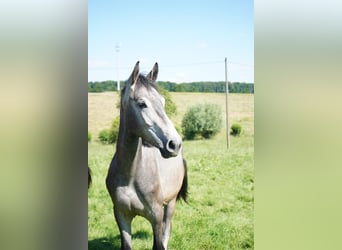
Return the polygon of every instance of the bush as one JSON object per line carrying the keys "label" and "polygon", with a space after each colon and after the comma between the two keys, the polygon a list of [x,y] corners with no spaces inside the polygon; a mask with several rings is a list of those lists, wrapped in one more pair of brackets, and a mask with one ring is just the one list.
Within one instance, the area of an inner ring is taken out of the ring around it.
{"label": "bush", "polygon": [[118,138],[119,128],[120,121],[120,117],[119,116],[115,118],[112,122],[111,129],[110,128],[111,136],[111,143],[115,143],[116,142]]}
{"label": "bush", "polygon": [[176,104],[172,101],[170,93],[168,91],[161,87],[158,88],[158,89],[160,93],[165,99],[165,111],[169,118],[176,114],[177,114],[177,109]]}
{"label": "bush", "polygon": [[110,129],[107,129],[101,130],[98,137],[100,141],[104,144],[112,144],[116,142],[118,138],[119,128],[120,117],[116,117],[112,122]]}
{"label": "bush", "polygon": [[182,127],[184,138],[190,140],[195,139],[196,136],[200,136],[207,139],[211,138],[221,130],[222,124],[221,109],[218,105],[212,104],[201,104],[196,106],[190,107],[185,114],[182,121]]}
{"label": "bush", "polygon": [[100,131],[99,134],[98,139],[99,137],[100,142],[102,142],[104,144],[110,144],[110,135],[111,133],[109,129],[104,129]]}
{"label": "bush", "polygon": [[239,136],[241,132],[242,128],[240,124],[233,124],[231,127],[231,132],[230,134],[234,136]]}
{"label": "bush", "polygon": [[176,124],[174,124],[174,126],[176,130],[179,134],[182,134],[182,127],[180,125]]}
{"label": "bush", "polygon": [[91,132],[88,131],[88,142],[90,142],[92,138],[92,136]]}

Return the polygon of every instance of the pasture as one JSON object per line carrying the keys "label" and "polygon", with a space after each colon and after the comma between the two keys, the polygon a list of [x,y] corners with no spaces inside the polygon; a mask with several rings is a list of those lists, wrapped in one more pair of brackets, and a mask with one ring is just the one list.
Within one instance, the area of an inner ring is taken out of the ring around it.
{"label": "pasture", "polygon": [[[188,249],[192,250],[207,249],[254,249],[254,237],[253,208],[254,198],[253,194],[254,186],[254,94],[230,94],[229,104],[230,124],[237,123],[241,124],[243,130],[240,137],[231,137],[229,152],[226,148],[225,125],[221,132],[212,139],[208,140],[184,141],[183,146],[184,155],[188,165],[189,193],[188,203],[178,202],[172,222],[172,232],[169,244],[169,249]],[[120,249],[120,238],[118,229],[114,219],[111,200],[105,186],[105,179],[110,162],[115,151],[115,145],[102,145],[96,140],[99,131],[110,126],[113,119],[120,114],[116,106],[118,102],[119,94],[111,92],[88,93],[88,130],[93,134],[93,141],[88,144],[88,163],[93,173],[93,183],[88,192],[88,246],[90,250],[101,249]],[[214,103],[222,106],[222,115],[225,121],[225,95],[213,93],[171,93],[172,99],[177,106],[177,114],[170,119],[180,128],[182,118],[188,107],[200,103]],[[148,221],[140,217],[136,217],[132,223],[133,249],[152,249],[152,230]]]}

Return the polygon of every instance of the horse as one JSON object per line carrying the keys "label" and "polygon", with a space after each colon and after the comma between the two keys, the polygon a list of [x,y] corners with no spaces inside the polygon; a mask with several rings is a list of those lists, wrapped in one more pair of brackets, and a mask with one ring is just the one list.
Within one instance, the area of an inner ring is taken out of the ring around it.
{"label": "horse", "polygon": [[131,222],[135,216],[141,216],[147,219],[151,224],[153,232],[153,250],[167,249],[168,242],[171,232],[171,220],[175,210],[176,200],[182,199],[187,202],[187,170],[186,163],[182,155],[182,139],[165,112],[165,100],[159,92],[155,83],[158,75],[158,62],[146,76],[139,73],[139,60],[125,84],[121,93],[120,110],[120,123],[116,151],[111,162],[106,179],[106,186],[113,203],[114,216],[120,231],[121,249],[132,249],[131,230]]}

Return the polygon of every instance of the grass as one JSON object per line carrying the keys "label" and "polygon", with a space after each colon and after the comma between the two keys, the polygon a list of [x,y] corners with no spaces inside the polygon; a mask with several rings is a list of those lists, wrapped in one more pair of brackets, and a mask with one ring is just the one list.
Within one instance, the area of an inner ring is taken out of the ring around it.
{"label": "grass", "polygon": [[[169,244],[169,249],[188,249],[192,250],[207,249],[253,249],[254,241],[253,219],[254,159],[254,96],[246,94],[231,94],[229,100],[230,124],[239,123],[242,127],[241,137],[230,137],[230,150],[226,150],[225,128],[212,140],[183,141],[184,155],[188,164],[189,190],[189,203],[180,202],[177,204],[176,211],[172,221],[173,228]],[[88,162],[93,172],[93,184],[88,192],[88,246],[90,250],[101,249],[119,249],[120,245],[119,232],[113,216],[112,204],[105,187],[105,177],[112,157],[115,151],[115,145],[102,145],[95,140],[89,144]],[[114,93],[102,93],[100,94],[89,94],[89,130],[93,135],[93,139],[97,138],[96,132],[111,125],[111,120],[118,114],[116,107],[118,95]],[[178,113],[172,119],[176,125],[180,125],[182,117],[189,106],[205,102],[221,105],[224,116],[225,104],[225,98],[224,94],[200,93],[171,93],[173,99],[177,106]],[[133,243],[133,249],[152,249],[152,230],[148,221],[140,217],[136,217],[132,223]]]}

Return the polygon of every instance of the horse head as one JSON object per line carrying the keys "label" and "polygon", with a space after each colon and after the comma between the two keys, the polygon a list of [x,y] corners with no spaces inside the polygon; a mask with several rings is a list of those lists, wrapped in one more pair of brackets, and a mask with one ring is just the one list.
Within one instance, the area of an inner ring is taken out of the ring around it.
{"label": "horse head", "polygon": [[124,126],[137,136],[142,138],[143,145],[153,146],[159,149],[163,157],[166,158],[177,156],[181,148],[181,138],[165,112],[165,99],[159,92],[155,84],[158,74],[158,64],[156,63],[150,72],[145,76],[139,73],[139,60],[135,66],[132,73],[126,82],[122,93],[121,102],[121,111],[125,119],[125,124]]}

